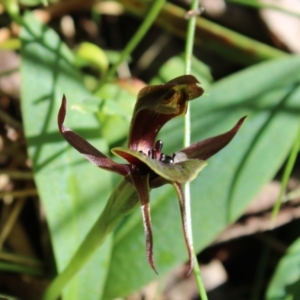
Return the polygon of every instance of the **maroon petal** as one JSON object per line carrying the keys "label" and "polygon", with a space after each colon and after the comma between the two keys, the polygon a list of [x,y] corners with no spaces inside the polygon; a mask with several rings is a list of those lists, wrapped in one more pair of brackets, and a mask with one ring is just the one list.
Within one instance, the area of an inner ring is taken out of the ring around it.
{"label": "maroon petal", "polygon": [[203,89],[197,85],[198,83],[197,79],[191,75],[185,75],[174,79],[164,84],[160,85],[148,86],[140,90],[134,110],[133,116],[130,129],[128,145],[131,150],[141,151],[146,154],[153,148],[156,137],[162,126],[172,118],[185,114],[189,100],[195,99],[203,94]]}
{"label": "maroon petal", "polygon": [[78,151],[87,159],[94,164],[99,167],[119,174],[125,177],[129,173],[129,169],[128,165],[125,165],[116,163],[95,148],[85,140],[77,134],[63,124],[66,114],[66,99],[63,95],[62,103],[59,111],[58,118],[58,126],[61,133],[66,140]]}
{"label": "maroon petal", "polygon": [[245,115],[244,117],[240,119],[236,125],[229,131],[223,134],[213,137],[207,139],[191,145],[190,146],[179,151],[179,153],[183,153],[186,155],[186,159],[198,159],[205,160],[207,159],[218,152],[226,146],[233,138],[243,123],[246,117]]}
{"label": "maroon petal", "polygon": [[184,237],[188,252],[189,260],[189,270],[187,274],[188,275],[192,270],[194,266],[193,251],[193,247],[191,238],[188,232],[188,225],[187,221],[186,212],[185,198],[183,188],[181,184],[174,182],[172,184],[176,191],[178,197],[180,208],[182,224],[183,231]]}
{"label": "maroon petal", "polygon": [[136,176],[132,174],[131,175],[131,179],[137,191],[138,195],[141,205],[142,216],[143,220],[144,230],[146,241],[146,252],[148,261],[152,269],[157,273],[158,273],[155,267],[153,252],[153,239],[151,221],[150,208],[149,197],[150,193],[149,182],[149,173],[145,176]]}

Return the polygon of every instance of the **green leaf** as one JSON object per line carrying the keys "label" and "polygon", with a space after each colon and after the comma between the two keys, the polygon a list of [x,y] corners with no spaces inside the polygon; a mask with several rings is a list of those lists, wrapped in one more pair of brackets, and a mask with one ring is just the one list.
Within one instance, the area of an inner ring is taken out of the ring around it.
{"label": "green leaf", "polygon": [[194,180],[198,173],[207,165],[206,161],[195,159],[191,159],[179,162],[172,164],[164,163],[160,161],[151,158],[142,153],[132,150],[125,148],[118,147],[111,150],[114,154],[119,156],[129,161],[133,160],[132,159],[140,161],[146,164],[149,168],[162,177],[172,182],[185,183]]}
{"label": "green leaf", "polygon": [[107,237],[114,229],[118,222],[126,215],[131,212],[138,203],[138,199],[135,188],[130,182],[123,178],[119,184],[115,188],[110,196],[104,209],[101,214],[88,233],[78,249],[63,272],[59,274],[47,289],[42,299],[47,300],[56,300],[61,293],[62,290],[68,283],[81,269],[87,262],[99,247],[103,245]]}
{"label": "green leaf", "polygon": [[300,299],[300,267],[299,269],[300,261],[300,238],[298,238],[289,248],[285,255],[280,261],[266,293],[266,300],[279,300],[286,299],[293,300]]}
{"label": "green leaf", "polygon": [[[75,150],[69,146],[59,133],[57,125],[57,114],[64,93],[69,98],[69,105],[83,103],[85,99],[91,99],[92,95],[83,86],[82,79],[78,71],[74,66],[74,57],[55,32],[37,21],[31,14],[25,14],[21,33],[22,47],[21,51],[22,61],[21,69],[22,81],[21,93],[22,103],[22,110],[29,155],[32,161],[35,175],[35,180],[45,209],[53,246],[58,272],[63,270],[78,247],[89,229],[100,214],[109,194],[111,187],[111,181],[110,176],[89,163]],[[91,260],[73,280],[64,293],[63,299],[100,299],[110,256],[110,240],[108,239],[104,247],[97,251]],[[73,110],[67,121],[70,126],[75,129],[88,139],[97,147],[103,151],[107,150],[107,144],[100,138],[98,121],[88,113]]]}
{"label": "green leaf", "polygon": [[106,72],[108,68],[109,63],[105,53],[101,48],[94,44],[88,42],[84,42],[79,45],[79,46],[76,53],[78,57],[78,59],[81,59],[89,63],[93,66],[97,68],[101,71],[101,76],[103,76]]}
{"label": "green leaf", "polygon": [[[300,57],[291,57],[262,63],[228,77],[214,84],[208,92],[209,96],[191,102],[192,122],[192,143],[228,131],[243,115],[248,115],[245,123],[230,144],[218,154],[210,159],[208,165],[191,184],[192,216],[195,249],[199,251],[209,244],[228,224],[238,218],[265,183],[271,179],[282,164],[288,153],[296,136],[300,107],[299,100],[300,96],[299,79]],[[137,211],[119,229],[115,237],[111,264],[103,298],[108,300],[131,292],[157,277],[147,265],[141,216]],[[151,192],[151,203],[155,259],[159,274],[162,275],[187,257],[184,241],[181,232],[180,216],[174,191],[165,186]],[[163,128],[163,133],[160,137],[164,142],[164,153],[173,153],[182,148],[183,130],[183,120],[175,119]],[[167,77],[161,78],[162,82],[168,81],[174,75],[169,73]]]}

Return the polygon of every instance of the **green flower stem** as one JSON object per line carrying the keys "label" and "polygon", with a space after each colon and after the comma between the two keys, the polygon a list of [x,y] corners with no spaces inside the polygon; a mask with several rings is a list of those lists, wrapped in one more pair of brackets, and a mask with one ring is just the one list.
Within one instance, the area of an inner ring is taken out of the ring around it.
{"label": "green flower stem", "polygon": [[[195,263],[194,268],[193,270],[199,292],[199,293],[201,300],[208,300],[208,298],[205,289],[202,279],[202,278],[199,265],[198,263]],[[195,258],[194,256],[194,259],[197,259],[194,251]]]}
{"label": "green flower stem", "polygon": [[[186,37],[185,54],[185,74],[191,74],[191,62],[193,51],[194,39],[195,33],[196,17],[191,17],[188,22]],[[192,226],[191,213],[191,205],[190,184],[186,183],[184,187],[185,196],[186,214],[187,222],[188,226],[187,231],[191,241],[193,242]],[[191,119],[190,106],[188,106],[186,114],[184,120],[184,147],[189,147],[191,140]],[[191,10],[196,10],[199,6],[199,0],[193,0],[191,4]],[[195,257],[195,252],[194,255]]]}
{"label": "green flower stem", "polygon": [[[289,54],[232,31],[205,19],[197,16],[196,21],[195,44],[212,51],[216,52],[224,57],[228,58],[232,61],[236,61],[245,65],[249,65],[270,59],[284,57]],[[165,30],[185,40],[186,36],[187,20],[185,19],[186,11],[179,7],[170,3],[166,3],[157,18],[155,22]],[[116,0],[123,5],[128,12],[141,18],[145,17],[149,3],[148,1],[132,0]]]}
{"label": "green flower stem", "polygon": [[128,43],[125,48],[120,55],[118,60],[113,66],[106,74],[100,83],[97,87],[95,91],[95,93],[97,93],[108,79],[113,76],[119,66],[130,54],[140,42],[144,37],[147,32],[157,17],[157,16],[165,3],[165,0],[155,0],[157,1],[153,1],[152,7],[147,9],[147,12],[144,17],[145,17],[144,21]]}
{"label": "green flower stem", "polygon": [[58,275],[50,285],[43,296],[42,300],[54,300],[58,298],[64,288],[75,274],[79,271],[95,252],[98,248],[104,242],[107,235],[111,233],[114,228],[123,216],[131,212],[131,211],[138,203],[137,195],[133,185],[125,179],[123,179],[112,193],[103,211],[98,219],[88,233],[84,240],[81,244],[64,271]]}
{"label": "green flower stem", "polygon": [[[196,17],[194,16],[189,19],[188,23],[187,32],[185,52],[185,74],[191,74],[191,64],[193,49],[195,32],[196,28]],[[193,271],[197,284],[199,292],[200,297],[202,300],[206,300],[208,299],[202,279],[200,272],[199,263],[198,265],[196,254],[193,245],[192,246],[194,265]],[[187,218],[188,229],[188,233],[190,236],[190,240],[193,241],[192,228],[191,211],[191,207],[190,202],[191,204],[190,184],[186,182],[185,187],[185,198]],[[184,147],[189,146],[191,141],[191,119],[190,106],[188,106],[187,112],[185,116],[185,124]],[[196,10],[200,4],[200,0],[193,0],[191,4],[191,10]]]}
{"label": "green flower stem", "polygon": [[[196,24],[196,18],[195,16],[190,18],[188,22],[187,33],[186,41],[185,54],[185,74],[191,74],[191,63],[193,51],[194,40]],[[191,135],[190,109],[188,105],[188,109],[185,118],[185,134],[184,147],[188,147],[190,145]],[[199,7],[200,1],[198,0],[193,0],[191,6],[191,10],[195,10]]]}
{"label": "green flower stem", "polygon": [[[191,62],[193,51],[194,39],[195,33],[196,17],[191,17],[188,22],[188,25],[186,34],[185,57],[185,74],[191,74]],[[191,205],[190,184],[187,182],[184,187],[185,198],[186,212],[186,217],[188,226],[187,231],[191,241],[193,242],[192,226],[191,213]],[[188,105],[186,114],[184,120],[184,147],[189,147],[191,140],[191,120],[190,105]],[[191,10],[196,9],[199,5],[199,0],[193,0],[191,6]]]}

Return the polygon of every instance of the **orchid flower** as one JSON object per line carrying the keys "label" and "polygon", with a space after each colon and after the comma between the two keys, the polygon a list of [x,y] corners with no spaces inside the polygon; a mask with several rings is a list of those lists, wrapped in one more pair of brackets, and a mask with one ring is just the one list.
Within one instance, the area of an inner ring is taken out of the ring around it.
{"label": "orchid flower", "polygon": [[165,123],[174,118],[185,114],[189,101],[199,97],[203,94],[203,89],[199,87],[197,79],[190,75],[184,75],[176,78],[164,84],[143,87],[138,94],[131,122],[128,141],[128,148],[119,147],[111,149],[112,153],[126,160],[124,164],[117,163],[99,151],[84,139],[64,125],[66,113],[66,97],[63,97],[58,116],[58,124],[60,132],[67,141],[88,160],[97,166],[123,176],[128,182],[134,186],[140,202],[146,241],[146,250],[148,261],[153,270],[157,273],[153,256],[153,242],[150,211],[150,190],[168,183],[174,186],[179,202],[184,236],[188,251],[190,271],[193,267],[192,250],[192,242],[187,231],[188,226],[186,217],[185,198],[182,186],[187,182],[192,181],[206,165],[206,160],[226,146],[233,138],[244,121],[245,117],[241,118],[238,122],[230,131],[194,144],[178,151],[171,155],[162,154],[163,142],[155,139]]}

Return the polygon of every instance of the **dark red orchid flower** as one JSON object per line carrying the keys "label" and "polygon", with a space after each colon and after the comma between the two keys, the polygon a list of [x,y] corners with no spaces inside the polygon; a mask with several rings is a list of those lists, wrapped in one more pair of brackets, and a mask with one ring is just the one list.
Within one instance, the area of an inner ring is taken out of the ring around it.
{"label": "dark red orchid flower", "polygon": [[190,271],[193,267],[192,250],[192,243],[187,232],[188,225],[186,218],[185,199],[182,185],[194,179],[197,175],[206,165],[206,160],[226,146],[233,138],[244,121],[245,117],[241,118],[231,130],[225,133],[194,144],[175,153],[171,156],[162,153],[163,144],[161,140],[156,141],[157,134],[165,123],[175,117],[186,114],[188,102],[202,95],[204,90],[199,86],[196,78],[190,75],[185,75],[176,78],[164,84],[144,87],[138,94],[137,100],[132,117],[128,141],[128,148],[112,148],[112,153],[124,159],[129,163],[123,164],[116,163],[99,151],[77,134],[63,124],[66,113],[66,100],[64,96],[58,116],[58,124],[60,132],[66,140],[88,160],[99,167],[119,174],[134,185],[140,201],[146,240],[146,250],[148,260],[152,268],[156,272],[153,256],[153,244],[149,200],[151,188],[155,188],[168,183],[174,186],[179,200],[184,236],[188,251],[190,264]]}

